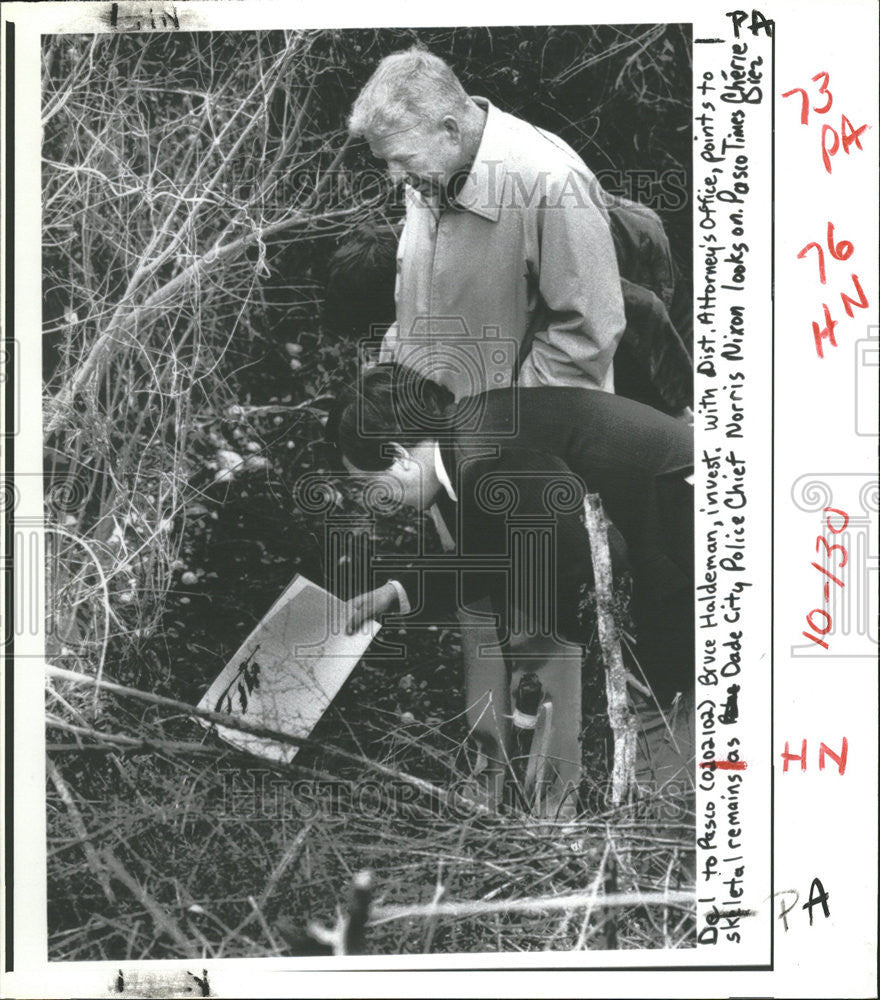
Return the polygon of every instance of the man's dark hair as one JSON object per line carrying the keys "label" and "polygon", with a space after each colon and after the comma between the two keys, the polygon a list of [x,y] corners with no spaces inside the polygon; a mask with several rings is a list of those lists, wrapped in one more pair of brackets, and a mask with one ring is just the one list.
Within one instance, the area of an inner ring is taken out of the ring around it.
{"label": "man's dark hair", "polygon": [[415,371],[395,363],[382,363],[368,369],[359,376],[357,387],[343,391],[332,406],[325,430],[326,437],[351,464],[364,471],[380,471],[388,468],[394,461],[388,444],[394,442],[406,447],[439,437],[452,426],[449,411],[454,398],[449,390]]}
{"label": "man's dark hair", "polygon": [[338,334],[363,336],[381,327],[381,332],[395,320],[394,292],[398,235],[392,224],[384,221],[365,223],[347,234],[334,253],[329,262],[324,311],[324,323]]}

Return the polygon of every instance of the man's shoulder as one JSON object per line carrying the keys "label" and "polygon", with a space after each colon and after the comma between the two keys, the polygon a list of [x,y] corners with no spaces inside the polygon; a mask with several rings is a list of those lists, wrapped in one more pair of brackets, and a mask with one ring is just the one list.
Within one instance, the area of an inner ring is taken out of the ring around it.
{"label": "man's shoulder", "polygon": [[505,163],[506,182],[505,205],[530,209],[544,206],[563,207],[594,207],[607,219],[607,211],[604,205],[605,197],[596,177],[583,160],[563,139],[551,132],[505,113],[505,122],[508,132],[507,153]]}
{"label": "man's shoulder", "polygon": [[593,177],[592,173],[577,152],[559,136],[506,112],[501,112],[508,136],[508,168],[514,167],[535,173],[543,172],[549,178],[566,175],[573,171]]}

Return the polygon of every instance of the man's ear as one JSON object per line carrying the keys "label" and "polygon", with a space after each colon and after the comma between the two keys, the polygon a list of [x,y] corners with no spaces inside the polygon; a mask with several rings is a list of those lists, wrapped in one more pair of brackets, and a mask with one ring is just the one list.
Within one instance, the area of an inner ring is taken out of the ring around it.
{"label": "man's ear", "polygon": [[461,142],[461,129],[458,121],[454,116],[448,115],[442,119],[442,125],[449,138],[457,142]]}
{"label": "man's ear", "polygon": [[396,442],[390,442],[390,449],[393,455],[393,462],[400,462],[404,465],[412,460],[412,454],[404,447]]}

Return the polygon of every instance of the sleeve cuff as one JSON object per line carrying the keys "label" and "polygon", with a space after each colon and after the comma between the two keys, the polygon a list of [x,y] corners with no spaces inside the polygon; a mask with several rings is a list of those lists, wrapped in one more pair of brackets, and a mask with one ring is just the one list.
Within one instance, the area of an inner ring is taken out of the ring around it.
{"label": "sleeve cuff", "polygon": [[411,610],[411,606],[406,593],[402,585],[399,581],[392,579],[388,580],[388,582],[395,590],[397,594],[399,603],[400,611],[403,614],[408,614]]}

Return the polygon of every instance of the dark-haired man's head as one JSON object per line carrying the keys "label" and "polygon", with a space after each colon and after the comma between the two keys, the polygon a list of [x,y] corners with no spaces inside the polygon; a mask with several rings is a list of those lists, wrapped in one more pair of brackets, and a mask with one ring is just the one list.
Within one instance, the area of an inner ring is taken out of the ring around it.
{"label": "dark-haired man's head", "polygon": [[336,447],[346,468],[365,482],[381,484],[404,505],[423,510],[431,506],[442,488],[437,472],[437,443],[450,429],[449,409],[453,401],[452,394],[442,386],[410,369],[394,363],[383,363],[362,372],[356,386],[343,392],[334,405],[327,423],[326,436]]}
{"label": "dark-haired man's head", "polygon": [[379,221],[361,224],[344,237],[329,261],[324,311],[324,322],[329,328],[343,335],[382,335],[395,318],[394,290],[396,271],[397,233],[391,223]]}

